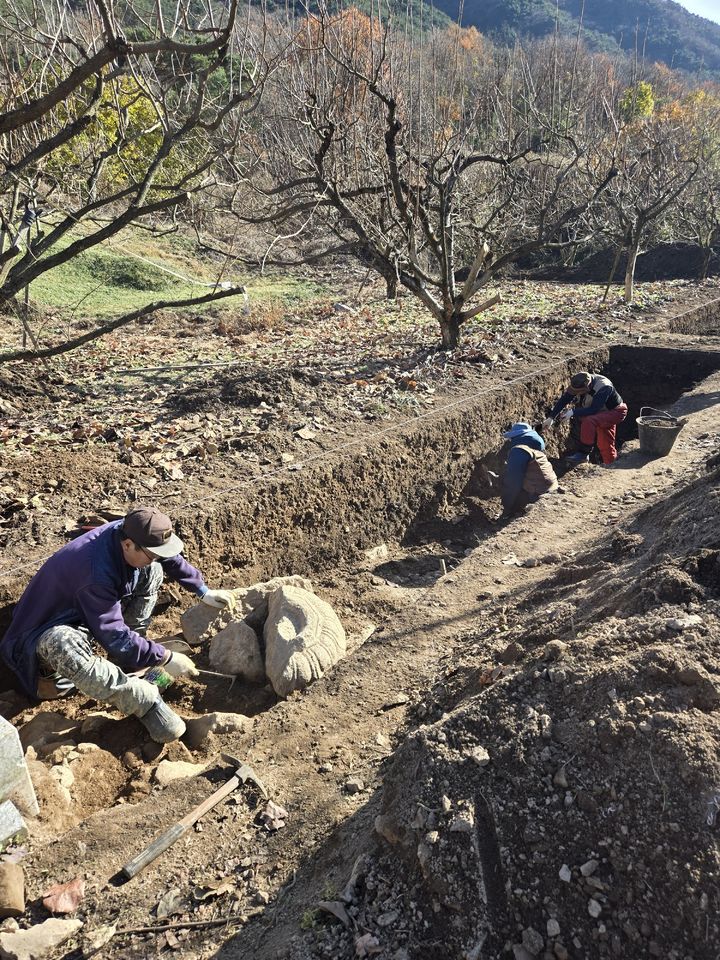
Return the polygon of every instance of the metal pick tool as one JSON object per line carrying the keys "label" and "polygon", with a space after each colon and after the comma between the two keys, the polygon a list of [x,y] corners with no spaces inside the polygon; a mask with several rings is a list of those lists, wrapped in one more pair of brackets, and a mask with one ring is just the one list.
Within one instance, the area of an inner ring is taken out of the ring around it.
{"label": "metal pick tool", "polygon": [[198,674],[201,675],[226,679],[230,679],[231,682],[227,692],[230,693],[237,679],[237,675],[207,670],[198,668]]}

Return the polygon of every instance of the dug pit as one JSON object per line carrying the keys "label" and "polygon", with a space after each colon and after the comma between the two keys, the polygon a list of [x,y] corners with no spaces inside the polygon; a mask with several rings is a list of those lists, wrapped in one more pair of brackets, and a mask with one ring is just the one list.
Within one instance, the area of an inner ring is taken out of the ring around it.
{"label": "dug pit", "polygon": [[[393,713],[412,701],[414,727],[454,705],[452,697],[427,697],[431,675],[445,646],[455,642],[462,656],[463,631],[487,609],[470,598],[514,590],[519,575],[541,579],[547,568],[503,567],[498,536],[485,517],[495,493],[467,493],[474,474],[498,472],[498,432],[515,419],[532,419],[559,394],[570,372],[587,366],[609,374],[635,412],[642,405],[667,406],[704,377],[720,368],[720,352],[682,349],[618,347],[582,355],[569,364],[489,391],[343,455],[261,486],[237,490],[209,514],[198,515],[197,508],[180,512],[190,557],[202,557],[203,568],[229,586],[250,581],[249,570],[270,574],[304,573],[311,576],[318,592],[332,599],[347,627],[358,636],[375,619],[382,630],[306,696],[281,703],[265,688],[177,683],[167,696],[183,712],[233,711],[255,716],[255,727],[236,739],[252,761],[267,763],[268,776],[294,813],[292,842],[261,849],[268,860],[251,866],[267,886],[279,881],[298,848],[316,849],[323,826],[330,838],[322,852],[338,870],[346,868],[339,851],[358,847],[352,836],[332,832],[348,815],[349,796],[359,796],[356,821],[347,827],[358,832],[371,814],[378,759],[388,755]],[[55,869],[72,870],[79,841],[107,839],[107,862],[117,864],[126,852],[127,838],[147,840],[145,803],[156,812],[185,812],[189,799],[203,798],[204,781],[163,793],[138,771],[161,758],[136,748],[142,732],[135,720],[110,720],[97,736],[121,767],[116,783],[109,777],[107,800],[122,800],[106,836],[98,816],[58,844],[52,860]],[[177,882],[185,883],[196,867],[232,840],[232,861],[255,851],[259,842],[241,805],[188,849],[173,851],[142,888],[145,899]],[[606,505],[588,500],[578,520],[565,520],[563,550],[574,548],[578,537],[605,521]],[[595,562],[565,564],[556,586],[580,588],[611,570],[603,557]],[[463,583],[465,609],[457,611],[450,596],[433,591],[452,588],[453,576],[460,577],[466,552],[494,551],[477,563],[477,580]],[[176,630],[181,601],[169,589],[156,628]],[[502,542],[504,550],[527,548],[536,532],[519,524]],[[272,932],[264,953],[238,945],[222,950],[226,957],[276,955],[281,946]],[[218,753],[213,743],[193,755],[178,745],[167,752],[172,762],[197,762]],[[579,472],[571,480],[570,505],[603,479]],[[686,398],[687,406],[701,413],[715,403],[711,386]],[[114,892],[102,909],[137,910],[137,891],[131,897]],[[492,685],[482,660],[467,670],[476,691]],[[85,717],[92,704],[73,701],[62,707]],[[504,612],[499,605],[490,618],[492,629],[502,630]],[[428,805],[436,800],[424,780],[418,798]],[[432,762],[444,777],[446,757],[441,749]],[[632,552],[634,531],[616,548]],[[401,759],[399,774],[410,787],[414,783]],[[296,921],[308,905],[292,902]],[[146,942],[126,955],[148,955]],[[480,854],[491,869],[492,847]],[[106,861],[93,861],[92,869],[102,872]],[[231,835],[237,822],[244,831],[238,839]],[[560,621],[572,635],[572,617]],[[572,521],[589,528],[575,534]],[[464,737],[475,730],[455,725]],[[534,684],[531,670],[523,683]]]}
{"label": "dug pit", "polygon": [[[628,418],[618,431],[621,442],[637,436],[636,418],[642,405],[663,408],[720,367],[720,346],[703,349],[620,345],[582,353],[570,362],[555,364],[543,371],[480,390],[476,394],[382,432],[380,437],[361,441],[339,454],[329,456],[279,479],[240,484],[225,495],[178,511],[181,534],[188,544],[188,555],[201,557],[206,576],[233,584],[293,573],[309,576],[334,569],[339,564],[356,563],[363,552],[388,541],[414,546],[427,540],[428,525],[442,520],[458,548],[469,549],[488,528],[470,517],[466,499],[474,473],[499,473],[500,431],[516,421],[538,422],[542,413],[559,396],[572,373],[582,369],[598,370],[615,382],[629,408]],[[472,494],[485,500],[497,496],[497,487],[476,482]],[[697,395],[693,404],[712,403],[713,396]],[[551,453],[559,453],[559,444],[550,444]]]}

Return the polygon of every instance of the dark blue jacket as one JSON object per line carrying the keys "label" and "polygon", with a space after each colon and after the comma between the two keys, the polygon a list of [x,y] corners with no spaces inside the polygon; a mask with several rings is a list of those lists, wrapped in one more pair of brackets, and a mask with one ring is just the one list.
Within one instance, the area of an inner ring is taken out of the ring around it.
{"label": "dark blue jacket", "polygon": [[527,446],[540,451],[544,451],[545,443],[542,437],[534,430],[530,429],[524,433],[510,440],[511,448],[508,455],[506,468],[503,475],[501,497],[505,514],[511,512],[522,489],[526,471],[531,456],[524,450],[518,449],[519,445]]}
{"label": "dark blue jacket", "polygon": [[[40,635],[53,625],[87,626],[94,638],[108,653],[110,659],[127,673],[162,662],[166,655],[165,648],[132,631],[124,622],[120,601],[131,594],[137,583],[139,571],[127,565],[123,557],[120,534],[123,521],[115,521],[91,530],[64,546],[46,561],[30,582],[16,606],[10,625],[0,644],[0,655],[29,695],[36,696],[38,668],[36,650]],[[202,597],[207,590],[200,572],[179,556],[160,561],[166,576]]]}
{"label": "dark blue jacket", "polygon": [[554,418],[568,405],[575,404],[574,417],[584,417],[605,410],[612,410],[624,402],[610,380],[600,375],[593,375],[590,385],[589,395],[592,399],[589,405],[584,406],[585,395],[577,395],[567,391],[559,399],[551,410],[549,415]]}

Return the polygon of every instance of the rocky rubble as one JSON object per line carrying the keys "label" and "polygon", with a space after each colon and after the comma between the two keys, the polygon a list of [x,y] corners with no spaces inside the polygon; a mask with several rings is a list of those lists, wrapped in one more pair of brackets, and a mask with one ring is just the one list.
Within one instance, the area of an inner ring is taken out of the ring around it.
{"label": "rocky rubble", "polygon": [[[464,690],[438,683],[435,698],[425,697],[419,725],[400,748],[387,774],[366,867],[345,904],[348,922],[322,918],[298,945],[297,957],[375,957],[385,960],[450,960],[633,957],[672,960],[715,960],[720,939],[720,907],[716,879],[720,865],[720,583],[714,574],[720,530],[710,493],[716,474],[641,515],[628,535],[633,549],[606,561],[618,544],[604,542],[581,565],[569,563],[539,587],[530,602],[498,619],[486,611],[482,628],[467,637],[467,655],[452,671],[467,678]],[[502,667],[479,689],[472,681],[493,650]]]}

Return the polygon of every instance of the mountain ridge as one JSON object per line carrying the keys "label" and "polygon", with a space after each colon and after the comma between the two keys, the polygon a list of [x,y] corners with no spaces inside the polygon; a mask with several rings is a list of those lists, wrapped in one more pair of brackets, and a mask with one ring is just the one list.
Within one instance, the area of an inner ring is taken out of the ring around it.
{"label": "mountain ridge", "polygon": [[611,53],[621,49],[627,52],[636,52],[648,62],[660,61],[671,67],[720,79],[720,25],[687,10],[673,0],[559,0],[553,0],[435,0],[435,7],[457,22],[461,10],[463,27],[473,26],[497,42],[507,44],[524,37],[542,37],[552,34],[557,26],[561,35],[574,36],[581,26],[581,35],[590,48]]}

